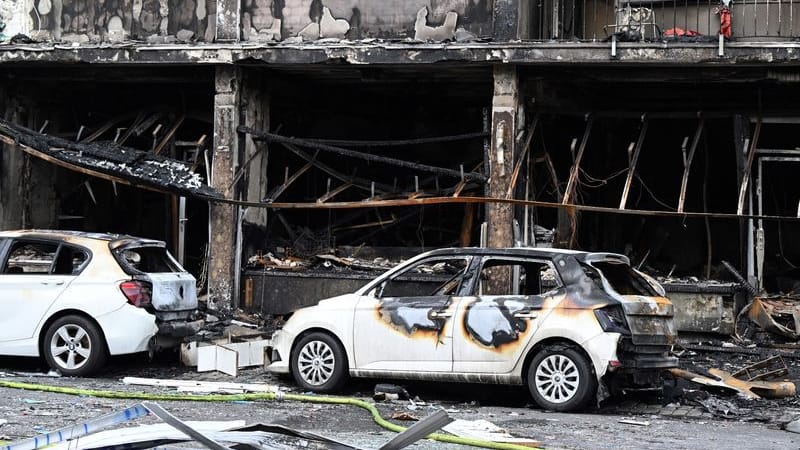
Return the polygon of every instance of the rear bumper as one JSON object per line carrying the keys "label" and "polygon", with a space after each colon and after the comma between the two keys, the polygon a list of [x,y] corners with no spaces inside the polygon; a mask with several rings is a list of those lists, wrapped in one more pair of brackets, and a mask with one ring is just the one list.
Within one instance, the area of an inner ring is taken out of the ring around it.
{"label": "rear bumper", "polygon": [[156,334],[158,329],[155,322],[155,316],[142,309],[127,304],[114,311],[95,317],[105,336],[109,354],[114,355],[127,354],[150,351],[152,339]]}
{"label": "rear bumper", "polygon": [[180,338],[197,334],[204,325],[204,320],[186,321],[175,320],[173,321],[158,322],[158,333],[159,337],[165,337]]}

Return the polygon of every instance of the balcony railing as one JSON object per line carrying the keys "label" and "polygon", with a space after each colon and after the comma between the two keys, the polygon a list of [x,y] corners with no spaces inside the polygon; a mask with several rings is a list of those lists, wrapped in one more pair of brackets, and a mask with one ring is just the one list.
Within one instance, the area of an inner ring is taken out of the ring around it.
{"label": "balcony railing", "polygon": [[[538,40],[558,40],[601,41],[609,38],[615,32],[621,40],[644,41],[663,40],[716,41],[720,32],[720,11],[722,6],[719,0],[609,0],[541,0],[533,5],[531,38]],[[731,25],[731,39],[743,39],[780,40],[800,37],[800,8],[800,0],[734,0],[729,6]]]}

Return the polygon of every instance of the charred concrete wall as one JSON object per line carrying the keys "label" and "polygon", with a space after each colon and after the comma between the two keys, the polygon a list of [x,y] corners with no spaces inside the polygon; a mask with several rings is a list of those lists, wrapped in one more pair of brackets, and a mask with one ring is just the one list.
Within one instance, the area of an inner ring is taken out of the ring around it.
{"label": "charred concrete wall", "polygon": [[215,0],[15,0],[25,3],[24,29],[15,31],[25,33],[38,40],[62,40],[74,42],[95,42],[104,41],[113,42],[131,39],[155,42],[167,40],[166,36],[172,36],[171,40],[214,40],[215,9]]}
{"label": "charred concrete wall", "polygon": [[[442,41],[455,39],[457,28],[463,28],[466,36],[491,34],[493,0],[413,0],[398,2],[383,0],[240,0],[241,36],[242,40],[279,41],[291,38],[309,41],[324,38],[414,38],[420,40]],[[203,41],[215,40],[217,0],[2,0],[0,4],[0,23],[6,24],[5,37],[21,33],[42,41],[99,42],[117,42],[125,40],[138,40],[153,43]]]}
{"label": "charred concrete wall", "polygon": [[411,38],[440,41],[454,38],[456,28],[461,27],[475,34],[490,34],[492,21],[492,0],[414,0],[399,2],[383,0],[242,0],[242,26],[245,39],[281,40],[297,35],[305,40],[315,40],[321,38]]}

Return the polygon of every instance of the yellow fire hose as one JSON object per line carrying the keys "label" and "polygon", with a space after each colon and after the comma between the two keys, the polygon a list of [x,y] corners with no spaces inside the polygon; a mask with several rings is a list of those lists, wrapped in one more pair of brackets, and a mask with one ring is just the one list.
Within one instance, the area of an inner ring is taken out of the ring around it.
{"label": "yellow fire hose", "polygon": [[[350,397],[340,397],[274,393],[270,392],[264,393],[200,395],[168,394],[156,394],[136,392],[125,392],[83,389],[0,380],[0,387],[37,391],[103,398],[161,401],[190,401],[213,402],[248,401],[293,401],[298,402],[357,406],[370,412],[375,423],[387,430],[395,432],[403,432],[406,428],[392,423],[383,418],[375,406],[365,401]],[[533,448],[514,444],[488,441],[434,433],[426,438],[441,442],[473,446],[482,448],[502,450],[529,450]]]}

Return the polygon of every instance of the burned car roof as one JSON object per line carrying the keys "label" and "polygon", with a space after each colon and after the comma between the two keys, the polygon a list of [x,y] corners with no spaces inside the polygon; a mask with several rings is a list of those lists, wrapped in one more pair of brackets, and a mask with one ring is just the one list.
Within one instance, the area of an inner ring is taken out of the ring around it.
{"label": "burned car roof", "polygon": [[591,261],[607,259],[613,259],[618,260],[622,263],[630,264],[629,259],[625,256],[620,254],[603,252],[591,252],[553,248],[528,248],[522,247],[502,248],[465,247],[467,248],[446,248],[433,250],[418,256],[421,257],[435,256],[468,255],[497,256],[526,257],[537,257],[551,259],[559,255],[567,255],[572,256],[581,261]]}
{"label": "burned car roof", "polygon": [[41,238],[69,240],[81,240],[104,241],[109,242],[111,247],[115,248],[133,243],[141,245],[156,246],[164,246],[165,244],[161,241],[136,237],[122,234],[63,230],[31,229],[26,230],[0,231],[0,238],[17,238],[21,237],[32,238]]}

